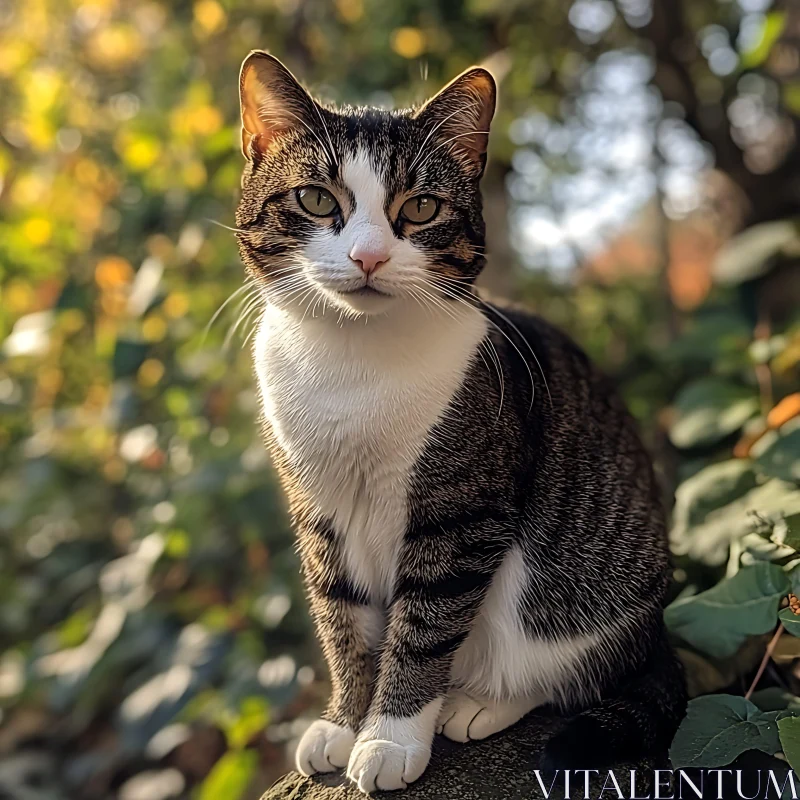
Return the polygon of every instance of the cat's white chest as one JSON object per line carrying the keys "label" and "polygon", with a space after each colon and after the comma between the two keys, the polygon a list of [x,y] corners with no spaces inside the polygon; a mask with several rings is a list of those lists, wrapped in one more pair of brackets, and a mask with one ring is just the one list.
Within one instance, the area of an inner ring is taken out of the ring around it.
{"label": "cat's white chest", "polygon": [[485,330],[485,322],[478,312],[449,332],[421,330],[417,320],[406,320],[410,325],[379,320],[339,327],[328,319],[298,322],[269,307],[262,321],[256,345],[256,362],[266,419],[272,427],[277,442],[287,456],[293,476],[322,517],[329,520],[339,538],[350,579],[377,601],[388,599],[392,590],[397,554],[408,522],[408,497],[413,471],[433,427],[441,420],[466,371]]}

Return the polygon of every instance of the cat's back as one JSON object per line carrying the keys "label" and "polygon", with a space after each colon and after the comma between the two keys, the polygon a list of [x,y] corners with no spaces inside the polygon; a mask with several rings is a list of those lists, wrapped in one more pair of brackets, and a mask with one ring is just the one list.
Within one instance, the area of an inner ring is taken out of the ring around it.
{"label": "cat's back", "polygon": [[604,549],[613,543],[615,550],[645,548],[660,565],[667,551],[665,518],[660,490],[637,423],[629,412],[612,379],[599,369],[568,335],[542,317],[516,307],[484,303],[483,310],[491,324],[489,336],[502,368],[502,384],[496,362],[476,363],[465,395],[456,401],[463,428],[498,432],[477,442],[474,447],[462,446],[460,458],[474,470],[485,470],[493,476],[503,475],[519,487],[525,514],[535,528],[557,530],[559,550],[597,548],[599,560],[605,560]]}

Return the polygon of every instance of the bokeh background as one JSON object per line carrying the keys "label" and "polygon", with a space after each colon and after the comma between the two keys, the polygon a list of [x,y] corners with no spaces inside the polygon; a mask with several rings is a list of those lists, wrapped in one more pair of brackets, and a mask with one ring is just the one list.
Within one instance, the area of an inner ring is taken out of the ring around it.
{"label": "bokeh background", "polygon": [[[269,48],[325,100],[390,106],[419,102],[468,65],[483,61],[499,77],[501,90],[484,187],[490,246],[487,289],[523,303],[565,327],[617,379],[653,450],[670,508],[676,487],[719,462],[737,465],[726,479],[684,490],[675,521],[676,588],[709,586],[737,564],[747,536],[771,534],[777,521],[800,510],[800,434],[796,427],[800,404],[800,233],[800,3],[790,0],[180,0],[0,0],[0,797],[12,800],[218,800],[249,800],[287,769],[290,745],[325,699],[325,676],[308,622],[283,501],[259,438],[248,345],[255,310],[230,299],[243,277],[232,226],[240,172],[237,78],[240,61],[250,48]],[[766,484],[756,503],[738,499]],[[753,666],[724,673],[729,683]]]}

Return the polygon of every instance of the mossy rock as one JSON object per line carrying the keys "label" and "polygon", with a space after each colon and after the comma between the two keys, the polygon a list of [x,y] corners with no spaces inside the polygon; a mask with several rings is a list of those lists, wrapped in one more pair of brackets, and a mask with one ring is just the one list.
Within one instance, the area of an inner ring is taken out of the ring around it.
{"label": "mossy rock", "polygon": [[[532,800],[543,796],[534,772],[538,767],[543,746],[564,724],[564,720],[551,716],[532,714],[511,729],[484,741],[465,744],[457,744],[436,736],[431,763],[421,779],[401,792],[380,792],[371,796],[378,800],[393,798],[397,800]],[[338,772],[309,779],[294,773],[285,776],[264,795],[262,800],[364,800],[364,795]],[[652,763],[619,765],[621,786],[630,785],[630,769],[650,771]],[[606,773],[590,783],[594,797],[599,796]],[[558,777],[552,797],[564,797],[563,780]],[[583,796],[583,777],[579,776],[580,787],[577,796]],[[604,796],[616,796],[613,791],[607,790]]]}

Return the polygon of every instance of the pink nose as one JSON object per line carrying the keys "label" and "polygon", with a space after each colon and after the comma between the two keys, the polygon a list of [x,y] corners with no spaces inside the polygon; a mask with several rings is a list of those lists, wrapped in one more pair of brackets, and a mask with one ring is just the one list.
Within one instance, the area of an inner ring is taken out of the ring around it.
{"label": "pink nose", "polygon": [[371,247],[367,247],[355,244],[349,255],[350,259],[355,262],[362,271],[368,276],[374,272],[389,259],[388,253],[384,250]]}

